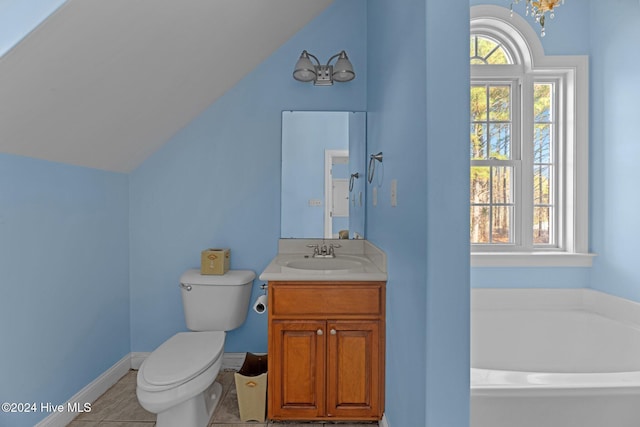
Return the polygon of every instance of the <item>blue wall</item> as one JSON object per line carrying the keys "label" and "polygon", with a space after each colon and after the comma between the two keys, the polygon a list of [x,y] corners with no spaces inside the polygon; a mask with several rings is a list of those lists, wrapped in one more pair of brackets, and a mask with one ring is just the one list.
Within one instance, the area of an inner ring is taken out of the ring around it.
{"label": "blue wall", "polygon": [[637,243],[640,239],[640,224],[639,220],[640,198],[637,161],[640,157],[640,140],[638,128],[640,88],[637,82],[640,59],[637,48],[640,44],[640,3],[635,0],[617,0],[608,2],[591,2],[591,131],[591,226],[593,251],[600,255],[595,260],[590,283],[592,288],[640,302],[640,273]]}
{"label": "blue wall", "polygon": [[[368,111],[368,153],[383,152],[383,162],[373,180],[378,192],[378,206],[372,204],[372,185],[367,190],[367,238],[384,249],[388,257],[389,280],[387,290],[387,416],[391,426],[468,426],[469,315],[468,234],[466,230],[468,206],[467,114],[468,108],[468,3],[461,1],[444,2],[413,0],[390,2],[373,0],[368,2],[368,56],[369,60]],[[398,207],[390,206],[390,185],[392,178],[398,181]],[[447,191],[442,185],[446,175]],[[461,178],[448,180],[457,175]]]}
{"label": "blue wall", "polygon": [[[0,402],[49,402],[60,405],[129,353],[128,212],[128,181],[125,175],[0,154],[0,276],[2,291],[0,305]],[[47,414],[38,412],[31,414],[8,414],[0,411],[0,425],[16,427],[33,425]]]}
{"label": "blue wall", "polygon": [[[185,269],[199,266],[199,255],[202,248],[214,247],[231,247],[231,269],[252,269],[259,274],[276,254],[280,225],[281,111],[286,110],[366,110],[366,28],[365,0],[342,0],[335,3],[303,29],[130,175],[131,234],[131,351],[150,351],[176,332],[185,329],[178,283],[179,276]],[[291,76],[293,67],[303,49],[307,49],[323,61],[343,49],[347,51],[357,74],[355,81],[328,87],[316,87],[295,81]],[[265,352],[267,348],[266,317],[250,311],[246,324],[227,336],[226,352]],[[252,298],[260,294],[256,284]],[[342,31],[326,31],[338,27]]]}
{"label": "blue wall", "polygon": [[[426,183],[424,192],[427,204],[426,221],[427,225],[426,244],[427,300],[426,337],[427,341],[426,368],[426,427],[446,426],[465,427],[469,421],[469,385],[470,325],[469,230],[469,177],[468,143],[469,91],[469,6],[467,1],[453,0],[449,1],[427,0],[426,20],[427,82],[427,122]],[[425,166],[417,163],[413,168],[419,170]]]}

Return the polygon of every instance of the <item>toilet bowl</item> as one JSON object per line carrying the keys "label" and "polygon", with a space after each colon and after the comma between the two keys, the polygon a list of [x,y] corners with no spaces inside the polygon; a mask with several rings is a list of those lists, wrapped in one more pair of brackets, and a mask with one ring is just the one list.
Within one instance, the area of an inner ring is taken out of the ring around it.
{"label": "toilet bowl", "polygon": [[176,334],[160,346],[144,361],[139,370],[137,378],[137,396],[141,406],[150,412],[158,414],[157,426],[199,426],[206,425],[216,406],[222,390],[220,385],[213,385],[221,366],[225,332],[185,332]]}
{"label": "toilet bowl", "polygon": [[180,332],[168,339],[147,357],[138,370],[136,393],[140,405],[148,411],[157,414],[156,427],[206,427],[220,399],[223,387],[215,381],[222,363],[226,330],[234,329],[243,323],[247,315],[252,284],[255,274],[250,271],[232,271],[217,277],[201,276],[197,270],[190,270],[181,277],[182,294],[188,328],[198,332]]}

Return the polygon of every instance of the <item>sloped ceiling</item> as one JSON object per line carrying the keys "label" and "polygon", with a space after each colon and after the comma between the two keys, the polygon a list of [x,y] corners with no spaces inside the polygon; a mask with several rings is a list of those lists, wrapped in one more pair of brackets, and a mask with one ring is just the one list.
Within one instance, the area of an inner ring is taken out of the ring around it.
{"label": "sloped ceiling", "polygon": [[330,4],[333,0],[70,0],[0,59],[0,152],[119,172],[131,171]]}

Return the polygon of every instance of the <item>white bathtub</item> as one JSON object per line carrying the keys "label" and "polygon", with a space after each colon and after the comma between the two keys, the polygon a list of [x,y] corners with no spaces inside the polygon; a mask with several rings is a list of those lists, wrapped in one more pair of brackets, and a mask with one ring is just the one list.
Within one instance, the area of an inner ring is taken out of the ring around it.
{"label": "white bathtub", "polygon": [[640,427],[640,304],[628,301],[590,290],[490,289],[473,289],[472,293],[471,332],[471,427]]}

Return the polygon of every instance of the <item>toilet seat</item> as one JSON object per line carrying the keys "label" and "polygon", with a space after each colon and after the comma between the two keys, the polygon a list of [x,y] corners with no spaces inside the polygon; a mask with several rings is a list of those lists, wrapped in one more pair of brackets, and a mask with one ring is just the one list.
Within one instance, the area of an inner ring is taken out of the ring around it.
{"label": "toilet seat", "polygon": [[158,347],[144,362],[140,368],[139,376],[143,381],[138,381],[138,386],[149,391],[160,391],[177,387],[198,376],[212,365],[221,355],[223,351],[225,338],[225,331],[205,331],[203,332],[182,332],[175,335]]}

